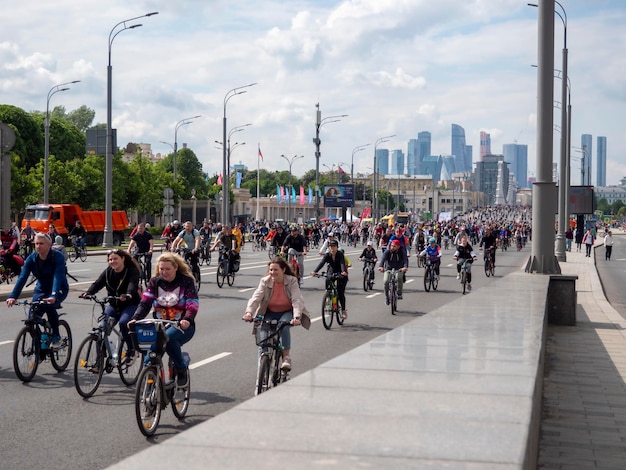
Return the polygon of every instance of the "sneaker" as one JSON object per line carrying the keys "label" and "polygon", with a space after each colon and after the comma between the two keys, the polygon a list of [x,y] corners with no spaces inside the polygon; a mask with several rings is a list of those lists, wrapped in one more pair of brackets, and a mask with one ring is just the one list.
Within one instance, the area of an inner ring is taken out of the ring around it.
{"label": "sneaker", "polygon": [[467,290],[470,291],[472,290],[472,288],[471,284],[467,284]]}
{"label": "sneaker", "polygon": [[54,335],[52,338],[50,346],[52,348],[59,348],[63,346],[63,344],[59,335]]}
{"label": "sneaker", "polygon": [[129,350],[124,358],[123,363],[124,364],[129,366],[132,365],[135,360],[137,356],[136,351],[134,350]]}
{"label": "sneaker", "polygon": [[436,275],[435,277],[438,282],[440,279],[440,275]]}
{"label": "sneaker", "polygon": [[188,369],[178,369],[177,372],[177,385],[180,389],[181,388],[186,386],[188,382]]}
{"label": "sneaker", "polygon": [[347,311],[346,310],[342,310],[342,314],[341,312],[342,318],[343,320],[347,319],[348,315]]}
{"label": "sneaker", "polygon": [[390,300],[389,296],[386,296],[386,305],[389,305],[390,304]]}
{"label": "sneaker", "polygon": [[456,280],[460,280],[461,279],[460,274],[457,274],[456,279]]}
{"label": "sneaker", "polygon": [[402,293],[398,293],[397,298],[399,299],[397,300],[402,300],[403,296],[402,297]]}
{"label": "sneaker", "polygon": [[290,371],[292,367],[291,360],[290,356],[285,356],[283,359],[281,366],[281,370],[286,371]]}

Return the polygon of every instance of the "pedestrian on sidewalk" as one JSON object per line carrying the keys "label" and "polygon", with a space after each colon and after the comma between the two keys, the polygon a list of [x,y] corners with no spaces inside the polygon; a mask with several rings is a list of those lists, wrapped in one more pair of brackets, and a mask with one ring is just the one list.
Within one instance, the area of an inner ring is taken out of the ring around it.
{"label": "pedestrian on sidewalk", "polygon": [[571,252],[572,243],[574,238],[573,232],[571,228],[568,228],[565,233],[566,243],[566,251]]}
{"label": "pedestrian on sidewalk", "polygon": [[581,252],[581,247],[583,239],[584,234],[582,230],[580,228],[576,228],[575,231],[575,240],[577,248],[577,252]]}
{"label": "pedestrian on sidewalk", "polygon": [[609,230],[605,236],[604,238],[605,252],[605,260],[610,260],[612,252],[612,249],[614,241],[612,235],[612,231]]}
{"label": "pedestrian on sidewalk", "polygon": [[586,257],[590,257],[591,255],[591,249],[594,244],[595,240],[594,236],[591,229],[588,229],[583,238],[582,242],[585,244],[586,248]]}

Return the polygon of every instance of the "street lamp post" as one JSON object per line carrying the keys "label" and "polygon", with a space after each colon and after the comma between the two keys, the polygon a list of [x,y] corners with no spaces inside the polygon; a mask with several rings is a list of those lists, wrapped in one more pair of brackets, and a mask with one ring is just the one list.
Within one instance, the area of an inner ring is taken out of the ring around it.
{"label": "street lamp post", "polygon": [[229,223],[230,182],[229,184],[230,175],[229,160],[227,145],[227,121],[226,110],[227,102],[234,96],[248,92],[243,88],[248,88],[257,84],[257,82],[231,89],[227,92],[224,98],[223,105],[223,171],[222,184],[223,197],[222,206],[222,222],[224,225]]}
{"label": "street lamp post", "polygon": [[291,195],[293,191],[292,184],[292,166],[295,161],[305,157],[301,155],[300,156],[296,155],[290,158],[286,157],[285,155],[281,155],[281,158],[284,158],[288,162],[289,170],[289,193],[287,197],[288,206],[287,207],[287,222],[291,224]]}
{"label": "street lamp post", "polygon": [[316,114],[316,135],[313,141],[316,147],[315,156],[316,160],[315,175],[316,179],[315,182],[315,212],[316,218],[319,222],[320,214],[319,180],[319,163],[321,155],[320,149],[321,141],[319,137],[320,135],[320,128],[325,124],[333,122],[337,122],[341,120],[341,118],[349,116],[346,114],[342,115],[330,116],[323,119],[321,117],[321,112],[319,108],[319,102],[315,105],[317,109]]}
{"label": "street lamp post", "polygon": [[49,152],[50,130],[50,120],[49,105],[51,97],[56,93],[69,90],[70,88],[64,86],[67,85],[73,84],[81,82],[80,80],[76,80],[56,85],[50,89],[47,95],[46,110],[45,120],[44,124],[45,130],[44,162],[44,204],[49,204]]}
{"label": "street lamp post", "polygon": [[112,165],[113,159],[112,155],[113,151],[112,132],[112,75],[111,54],[112,44],[116,36],[123,31],[133,29],[143,25],[137,24],[127,25],[128,22],[141,18],[153,16],[158,14],[158,12],[152,12],[147,14],[127,19],[116,24],[111,30],[108,39],[108,54],[107,77],[107,120],[106,143],[105,194],[105,223],[103,241],[103,247],[112,247]]}
{"label": "street lamp post", "polygon": [[377,156],[376,152],[378,145],[382,143],[387,142],[396,135],[389,135],[391,136],[382,137],[376,140],[374,146],[374,165],[373,172],[374,170],[373,179],[373,193],[372,197],[374,205],[373,216],[373,222],[375,225],[378,221],[379,214],[378,201],[378,177]]}
{"label": "street lamp post", "polygon": [[[350,182],[354,184],[354,154],[358,152],[365,149],[366,147],[370,145],[371,144],[363,144],[365,145],[358,146],[353,149],[351,159],[351,170]],[[353,205],[353,210],[351,211],[351,215],[350,219],[351,223],[353,219],[354,203]]]}
{"label": "street lamp post", "polygon": [[174,144],[173,151],[174,149],[173,162],[173,173],[174,181],[178,180],[177,179],[177,152],[178,148],[177,141],[177,133],[180,127],[184,125],[190,124],[194,119],[201,117],[201,115],[196,115],[196,116],[185,118],[177,122],[175,126],[175,135]]}

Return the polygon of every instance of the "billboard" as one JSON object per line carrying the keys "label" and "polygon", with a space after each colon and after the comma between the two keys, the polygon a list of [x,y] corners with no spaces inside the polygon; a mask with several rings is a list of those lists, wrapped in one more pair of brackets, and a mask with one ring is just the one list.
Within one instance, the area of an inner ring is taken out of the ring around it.
{"label": "billboard", "polygon": [[324,188],[323,197],[324,207],[354,207],[354,184],[338,184],[336,185],[325,185]]}
{"label": "billboard", "polygon": [[568,201],[569,207],[569,214],[594,214],[594,195],[593,186],[571,186],[569,189]]}

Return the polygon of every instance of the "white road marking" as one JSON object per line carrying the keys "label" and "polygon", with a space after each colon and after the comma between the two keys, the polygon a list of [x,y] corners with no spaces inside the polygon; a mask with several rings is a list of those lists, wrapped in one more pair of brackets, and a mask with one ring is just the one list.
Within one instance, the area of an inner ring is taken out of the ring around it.
{"label": "white road marking", "polygon": [[218,354],[208,358],[189,365],[189,369],[195,369],[202,366],[223,358],[228,356],[232,354],[231,352],[224,352],[219,354]]}
{"label": "white road marking", "polygon": [[6,341],[0,342],[0,346],[3,345],[10,344],[14,342],[13,340],[9,340],[11,341]]}

